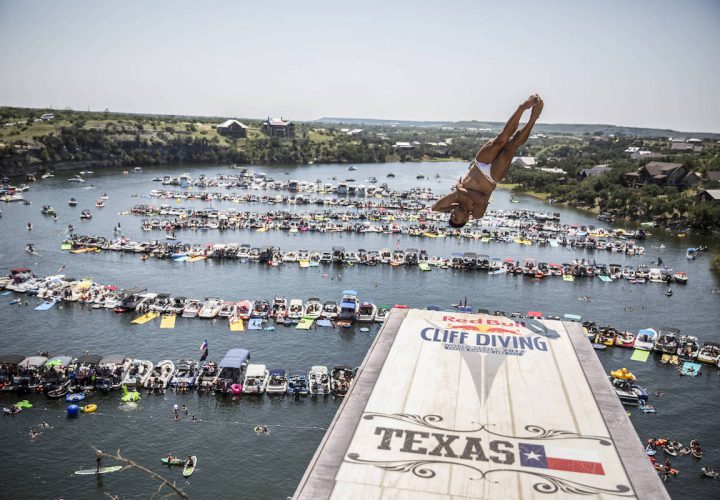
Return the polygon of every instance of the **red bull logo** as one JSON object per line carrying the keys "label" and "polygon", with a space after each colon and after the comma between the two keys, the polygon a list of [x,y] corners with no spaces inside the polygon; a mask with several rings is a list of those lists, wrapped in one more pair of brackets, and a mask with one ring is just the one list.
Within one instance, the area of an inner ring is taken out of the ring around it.
{"label": "red bull logo", "polygon": [[490,334],[502,334],[523,335],[524,324],[507,318],[499,317],[487,318],[483,317],[471,318],[464,318],[445,315],[441,320],[447,323],[447,327],[460,329],[464,331],[475,332]]}

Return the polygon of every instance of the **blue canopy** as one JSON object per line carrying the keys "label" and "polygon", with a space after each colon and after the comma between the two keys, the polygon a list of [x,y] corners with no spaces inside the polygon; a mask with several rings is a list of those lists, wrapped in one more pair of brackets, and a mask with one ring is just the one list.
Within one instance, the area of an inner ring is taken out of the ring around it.
{"label": "blue canopy", "polygon": [[247,362],[250,357],[250,352],[245,349],[236,348],[228,351],[220,362],[218,366],[221,368],[241,368],[243,364]]}
{"label": "blue canopy", "polygon": [[343,293],[343,295],[348,295],[357,296],[358,292],[354,290],[344,290]]}
{"label": "blue canopy", "polygon": [[653,329],[641,329],[640,331],[639,329],[638,335],[646,335],[650,337],[655,337],[657,336],[657,332]]}
{"label": "blue canopy", "polygon": [[351,302],[341,302],[340,307],[343,308],[354,309],[356,305],[355,303]]}
{"label": "blue canopy", "polygon": [[269,371],[269,376],[285,376],[286,372],[286,370],[284,369],[273,369]]}

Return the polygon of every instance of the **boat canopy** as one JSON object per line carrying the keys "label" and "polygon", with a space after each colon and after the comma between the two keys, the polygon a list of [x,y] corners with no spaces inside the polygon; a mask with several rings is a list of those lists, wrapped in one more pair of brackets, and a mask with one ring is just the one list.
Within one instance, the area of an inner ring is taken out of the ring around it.
{"label": "boat canopy", "polygon": [[286,374],[286,370],[284,369],[273,369],[269,371],[269,375],[272,376],[283,376],[283,378]]}
{"label": "boat canopy", "polygon": [[230,349],[223,358],[218,365],[220,369],[221,368],[241,368],[243,364],[247,362],[250,357],[250,353],[247,349],[236,348],[234,349]]}
{"label": "boat canopy", "polygon": [[103,357],[101,355],[91,354],[85,354],[78,357],[76,361],[81,364],[88,364],[95,365],[99,364]]}
{"label": "boat canopy", "polygon": [[564,320],[571,321],[580,322],[582,318],[582,316],[574,314],[569,314],[565,313],[563,317]]}
{"label": "boat canopy", "polygon": [[264,377],[266,369],[266,365],[262,364],[248,364],[246,371],[246,376],[251,377]]}
{"label": "boat canopy", "polygon": [[29,356],[24,359],[20,364],[23,368],[33,368],[38,367],[43,365],[47,362],[48,358],[44,356]]}
{"label": "boat canopy", "polygon": [[128,289],[123,292],[126,297],[130,297],[144,292],[147,289],[135,288],[133,289]]}
{"label": "boat canopy", "polygon": [[657,337],[657,332],[653,329],[649,328],[647,329],[643,329],[639,330],[638,335],[645,335],[649,337]]}
{"label": "boat canopy", "polygon": [[348,296],[348,295],[353,296],[357,296],[358,294],[358,292],[354,290],[344,290],[343,293],[343,295]]}
{"label": "boat canopy", "polygon": [[291,370],[289,374],[289,377],[292,378],[296,377],[300,377],[304,379],[306,378],[306,372],[301,370]]}
{"label": "boat canopy", "polygon": [[349,302],[343,301],[345,302],[341,302],[340,307],[344,309],[354,309],[356,305],[354,302]]}
{"label": "boat canopy", "polygon": [[53,366],[66,367],[71,363],[72,359],[70,356],[56,356],[47,361],[45,364],[46,367],[55,367]]}
{"label": "boat canopy", "polygon": [[106,355],[101,358],[100,363],[103,364],[113,364],[120,365],[125,362],[126,356],[117,354],[109,354],[111,355]]}
{"label": "boat canopy", "polygon": [[16,365],[22,362],[27,357],[23,355],[13,354],[6,354],[1,356],[0,357],[0,364],[7,364]]}

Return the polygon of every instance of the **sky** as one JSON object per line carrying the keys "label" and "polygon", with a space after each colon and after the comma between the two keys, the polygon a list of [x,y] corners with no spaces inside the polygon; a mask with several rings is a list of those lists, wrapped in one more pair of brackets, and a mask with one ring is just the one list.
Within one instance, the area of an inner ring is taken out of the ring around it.
{"label": "sky", "polygon": [[83,109],[253,118],[282,117],[299,121],[331,116],[412,120],[462,120],[505,121],[520,102],[536,91],[546,101],[541,123],[585,123],[662,128],[701,132],[720,132],[720,57],[720,0],[612,0],[594,1],[556,0],[330,1],[323,0],[255,2],[244,1],[32,0],[0,0],[0,105]]}

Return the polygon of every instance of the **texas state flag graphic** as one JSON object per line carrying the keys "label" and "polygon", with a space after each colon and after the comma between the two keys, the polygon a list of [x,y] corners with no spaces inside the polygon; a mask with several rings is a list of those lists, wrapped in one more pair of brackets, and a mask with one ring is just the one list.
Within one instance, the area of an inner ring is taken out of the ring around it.
{"label": "texas state flag graphic", "polygon": [[523,443],[519,443],[520,462],[522,466],[589,474],[600,475],[605,475],[603,467],[596,454],[591,451],[585,450],[562,448],[551,445],[542,445]]}

